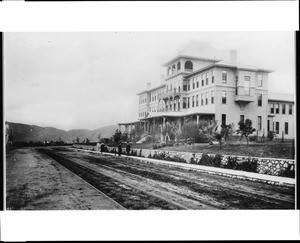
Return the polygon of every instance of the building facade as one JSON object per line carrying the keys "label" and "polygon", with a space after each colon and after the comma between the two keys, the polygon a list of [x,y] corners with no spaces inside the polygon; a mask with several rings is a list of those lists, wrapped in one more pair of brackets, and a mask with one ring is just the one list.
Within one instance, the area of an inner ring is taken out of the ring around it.
{"label": "building facade", "polygon": [[144,134],[161,130],[167,121],[172,122],[177,122],[181,127],[188,118],[195,120],[198,124],[201,119],[210,122],[214,121],[217,125],[226,124],[233,124],[235,130],[238,129],[238,122],[242,119],[248,119],[252,120],[252,126],[257,130],[254,135],[263,136],[267,136],[267,131],[274,131],[277,137],[294,138],[294,102],[292,98],[274,97],[269,97],[268,88],[269,83],[268,74],[273,71],[265,69],[238,64],[236,61],[236,51],[231,51],[231,58],[230,62],[225,62],[217,59],[213,59],[180,55],[172,59],[164,65],[166,73],[164,83],[158,86],[153,88],[148,84],[146,90],[137,94],[139,97],[139,111],[138,117],[140,125],[144,129]]}

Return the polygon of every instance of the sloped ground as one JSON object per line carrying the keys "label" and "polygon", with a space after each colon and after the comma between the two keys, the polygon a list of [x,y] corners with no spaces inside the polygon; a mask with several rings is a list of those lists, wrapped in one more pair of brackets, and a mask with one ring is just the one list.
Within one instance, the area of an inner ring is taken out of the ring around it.
{"label": "sloped ground", "polygon": [[[295,159],[295,145],[291,142],[282,143],[280,142],[275,142],[261,143],[250,143],[249,145],[243,144],[224,144],[220,149],[220,145],[196,144],[192,145],[170,146],[162,148],[160,150],[175,151],[180,151],[196,153],[208,153],[232,155],[236,155],[256,157],[278,158],[289,159]],[[136,144],[131,147],[138,149],[152,149],[152,144]]]}

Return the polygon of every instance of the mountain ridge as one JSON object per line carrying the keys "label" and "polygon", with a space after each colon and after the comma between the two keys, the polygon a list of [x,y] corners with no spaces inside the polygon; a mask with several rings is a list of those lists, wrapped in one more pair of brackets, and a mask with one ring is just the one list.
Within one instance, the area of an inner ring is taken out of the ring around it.
{"label": "mountain ridge", "polygon": [[118,125],[110,125],[98,128],[93,130],[85,129],[72,129],[67,131],[53,127],[48,126],[46,127],[41,127],[41,126],[18,123],[7,121],[4,123],[8,125],[13,137],[12,141],[24,142],[35,141],[33,142],[40,141],[42,142],[47,141],[57,141],[61,140],[67,143],[72,143],[78,137],[80,142],[88,138],[90,142],[94,142],[98,141],[98,135],[101,134],[101,138],[108,138],[112,136],[118,128]]}

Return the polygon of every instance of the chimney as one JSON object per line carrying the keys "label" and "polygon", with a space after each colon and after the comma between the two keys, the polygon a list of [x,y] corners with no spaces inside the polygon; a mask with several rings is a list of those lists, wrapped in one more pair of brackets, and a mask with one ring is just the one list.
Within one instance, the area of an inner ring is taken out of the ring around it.
{"label": "chimney", "polygon": [[150,90],[151,88],[151,83],[149,81],[147,84],[147,90]]}
{"label": "chimney", "polygon": [[230,50],[230,63],[236,64],[237,62],[237,51],[235,50]]}

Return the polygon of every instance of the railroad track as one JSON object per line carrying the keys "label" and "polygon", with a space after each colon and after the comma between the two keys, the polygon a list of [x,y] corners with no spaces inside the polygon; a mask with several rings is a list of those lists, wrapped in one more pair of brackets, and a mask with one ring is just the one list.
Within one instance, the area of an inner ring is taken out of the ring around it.
{"label": "railroad track", "polygon": [[180,209],[187,209],[171,203],[154,196],[138,190],[137,189],[124,184],[116,180],[111,177],[104,175],[87,166],[80,164],[65,158],[47,149],[38,149],[39,152],[41,152],[51,158],[87,182],[99,191],[126,209]]}

